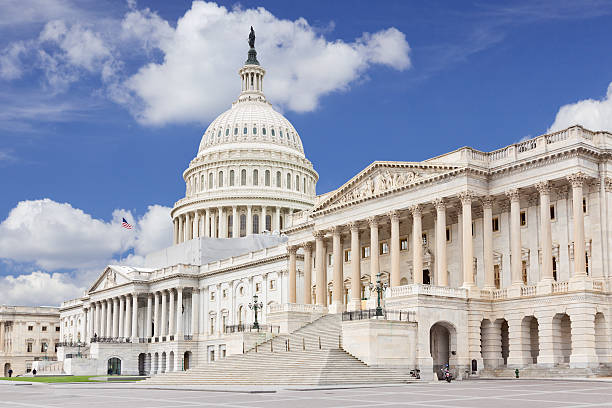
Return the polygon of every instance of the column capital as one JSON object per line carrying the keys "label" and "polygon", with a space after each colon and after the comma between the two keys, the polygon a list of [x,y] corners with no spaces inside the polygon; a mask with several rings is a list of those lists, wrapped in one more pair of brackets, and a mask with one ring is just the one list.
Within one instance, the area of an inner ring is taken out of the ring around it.
{"label": "column capital", "polygon": [[359,223],[355,221],[352,221],[347,224],[352,234],[354,232],[358,232],[359,228]]}
{"label": "column capital", "polygon": [[393,210],[389,212],[388,211],[388,215],[391,221],[399,221],[400,216],[398,211],[397,210]]}
{"label": "column capital", "polygon": [[510,189],[505,192],[505,195],[509,198],[511,202],[517,202],[520,200],[519,189],[517,188],[513,188],[515,189]]}
{"label": "column capital", "polygon": [[551,188],[550,183],[546,180],[534,184],[536,189],[540,195],[546,195],[550,194]]}
{"label": "column capital", "polygon": [[458,196],[463,206],[464,205],[471,204],[473,198],[475,198],[475,194],[471,191],[469,190],[465,190],[467,191],[459,192]]}
{"label": "column capital", "polygon": [[325,236],[325,231],[323,230],[316,230],[318,231],[313,231],[313,235],[315,239],[323,239]]}
{"label": "column capital", "polygon": [[481,204],[482,202],[483,209],[492,209],[492,208],[494,201],[493,197],[489,195],[487,195],[480,198]]}
{"label": "column capital", "polygon": [[303,243],[301,246],[304,250],[306,252],[310,252],[312,249],[312,242],[305,242],[307,243]]}
{"label": "column capital", "polygon": [[341,235],[342,231],[342,227],[340,226],[334,226],[330,228],[329,231],[333,236],[337,236]]}
{"label": "column capital", "polygon": [[578,172],[567,176],[567,179],[573,188],[576,187],[582,187],[586,180],[587,180],[587,176],[582,172]]}
{"label": "column capital", "polygon": [[607,176],[604,180],[604,185],[606,193],[607,192],[612,192],[612,178],[608,177]]}
{"label": "column capital", "polygon": [[378,219],[376,216],[372,216],[367,218],[368,225],[372,228],[378,227]]}
{"label": "column capital", "polygon": [[416,205],[411,206],[410,205],[409,210],[413,216],[421,216],[422,214],[422,207],[420,204],[416,204]]}
{"label": "column capital", "polygon": [[289,246],[288,245],[287,250],[290,255],[295,255],[297,253],[298,247],[299,246]]}
{"label": "column capital", "polygon": [[440,197],[435,199],[434,198],[433,204],[437,211],[444,210],[446,209],[446,203],[444,199],[445,198]]}

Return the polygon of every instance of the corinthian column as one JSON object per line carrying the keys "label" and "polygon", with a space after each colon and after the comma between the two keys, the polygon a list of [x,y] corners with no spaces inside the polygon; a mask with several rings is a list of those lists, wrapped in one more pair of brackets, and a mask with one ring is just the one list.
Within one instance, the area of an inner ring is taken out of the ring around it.
{"label": "corinthian column", "polygon": [[400,286],[400,256],[399,233],[399,214],[396,210],[389,213],[391,225],[391,241],[390,245],[391,257],[391,270],[390,283],[392,287]]}
{"label": "corinthian column", "polygon": [[175,245],[179,243],[179,221],[178,217],[175,217],[173,221],[174,229],[173,237],[173,241]]}
{"label": "corinthian column", "polygon": [[200,215],[198,211],[196,210],[194,214],[194,231],[193,235],[194,239],[200,237]]}
{"label": "corinthian column", "polygon": [[138,294],[133,292],[132,297],[132,308],[131,335],[133,339],[137,339],[138,337]]}
{"label": "corinthian column", "polygon": [[473,250],[472,227],[472,213],[471,204],[473,195],[469,190],[459,195],[462,205],[462,233],[463,255],[463,288],[471,288],[475,286],[474,281],[474,275],[473,270],[474,266],[473,261]]}
{"label": "corinthian column", "polygon": [[376,285],[377,276],[380,272],[379,259],[379,250],[378,246],[379,238],[378,222],[376,217],[368,217],[368,223],[370,227],[370,270],[371,282]]}
{"label": "corinthian column", "polygon": [[586,269],[585,240],[583,202],[583,185],[586,180],[586,177],[584,173],[578,172],[567,177],[572,187],[573,226],[574,250],[574,277],[583,277],[587,276]]}
{"label": "corinthian column", "polygon": [[193,237],[193,222],[190,213],[186,213],[185,216],[185,227],[187,238],[186,236],[186,241],[191,240]]}
{"label": "corinthian column", "polygon": [[304,304],[312,304],[312,244],[309,242],[303,245],[304,253]]}
{"label": "corinthian column", "polygon": [[125,303],[125,299],[122,295],[119,299],[118,320],[118,337],[124,337],[124,332],[125,324],[124,317],[125,319],[124,311]]}
{"label": "corinthian column", "polygon": [[296,259],[297,247],[293,246],[288,246],[289,260],[289,290],[288,303],[296,303],[296,274],[297,276],[296,269],[297,271]]}
{"label": "corinthian column", "polygon": [[443,199],[439,198],[434,201],[434,205],[436,209],[436,256],[437,260],[436,265],[437,265],[436,272],[437,273],[436,282],[438,286],[448,286],[447,263],[446,238],[446,206]]}
{"label": "corinthian column", "polygon": [[542,260],[542,274],[539,280],[542,282],[553,281],[552,252],[552,239],[550,215],[550,186],[546,180],[535,185],[540,195],[540,220]]}
{"label": "corinthian column", "polygon": [[326,256],[326,251],[324,239],[325,232],[321,231],[315,231],[313,234],[315,238],[315,249],[316,271],[316,304],[323,306],[327,306],[327,301],[326,264],[325,260]]}
{"label": "corinthian column", "polygon": [[236,238],[240,236],[240,230],[238,216],[237,210],[237,206],[233,206],[232,209],[232,238]]}
{"label": "corinthian column", "polygon": [[247,221],[246,230],[246,235],[248,236],[253,234],[253,226],[252,209],[252,205],[247,205],[247,214],[246,223]]}
{"label": "corinthian column", "polygon": [[423,269],[422,252],[423,254],[422,245],[422,213],[420,205],[415,205],[410,208],[413,219],[413,229],[412,233],[413,243],[413,283],[419,284],[423,284]]}
{"label": "corinthian column", "polygon": [[204,230],[205,228],[203,235],[205,237],[211,237],[210,224],[211,226],[210,216],[211,218],[210,209],[206,208],[208,209],[205,209],[205,217]]}
{"label": "corinthian column", "polygon": [[357,310],[361,310],[361,287],[360,254],[359,231],[358,223],[353,222],[349,224],[351,236],[351,255],[352,253],[351,262],[351,299],[348,307],[349,311]]}
{"label": "corinthian column", "polygon": [[511,240],[511,271],[512,285],[523,285],[522,272],[522,250],[520,226],[520,198],[518,189],[513,189],[506,192],[506,194],[509,198],[511,203],[510,214]]}
{"label": "corinthian column", "polygon": [[493,200],[491,196],[487,196],[482,198],[483,212],[483,249],[485,282],[484,289],[495,289],[495,283],[493,259],[493,241],[492,218],[492,210]]}
{"label": "corinthian column", "polygon": [[336,226],[331,229],[332,236],[333,258],[333,278],[332,301],[332,309],[335,314],[344,311],[343,292],[343,267],[342,248],[341,227]]}
{"label": "corinthian column", "polygon": [[180,215],[178,217],[177,215],[178,221],[178,243],[180,243],[184,242],[184,226],[183,217],[184,216]]}
{"label": "corinthian column", "polygon": [[118,319],[118,298],[113,298],[112,301],[113,305],[112,310],[112,337],[114,338],[118,337],[118,326],[119,328]]}

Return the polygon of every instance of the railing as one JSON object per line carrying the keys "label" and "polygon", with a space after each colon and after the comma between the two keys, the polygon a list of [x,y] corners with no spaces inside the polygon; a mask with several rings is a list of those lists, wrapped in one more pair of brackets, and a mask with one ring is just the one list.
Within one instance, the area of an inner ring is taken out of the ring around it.
{"label": "railing", "polygon": [[193,335],[184,335],[184,340],[189,341],[193,340]]}
{"label": "railing", "polygon": [[532,285],[530,286],[522,286],[521,289],[521,296],[535,296],[536,294],[536,285]]}
{"label": "railing", "polygon": [[421,284],[411,284],[409,285],[399,286],[390,288],[390,297],[396,297],[414,295],[424,295],[448,297],[463,298],[467,298],[467,289],[453,288],[437,286]]}
{"label": "railing", "polygon": [[342,321],[349,321],[362,320],[375,319],[395,321],[399,321],[416,322],[416,314],[414,311],[390,310],[382,309],[382,316],[376,316],[376,309],[369,309],[365,310],[349,311],[342,313]]}
{"label": "railing", "polygon": [[139,338],[138,341],[138,343],[151,343],[151,338]]}
{"label": "railing", "polygon": [[91,343],[111,343],[115,344],[120,343],[131,343],[131,338],[127,337],[95,337],[91,338]]}
{"label": "railing", "polygon": [[492,296],[493,300],[504,299],[505,299],[508,297],[507,293],[507,289],[497,289],[492,291]]}
{"label": "railing", "polygon": [[240,324],[238,325],[226,325],[224,333],[229,333],[252,332],[261,332],[280,333],[280,326],[261,324],[255,328],[253,324]]}
{"label": "railing", "polygon": [[546,135],[546,144],[550,144],[565,140],[569,138],[569,131],[567,130],[562,130],[564,131],[557,132],[552,134]]}
{"label": "railing", "polygon": [[593,281],[593,290],[596,291],[603,291],[604,289],[604,283],[600,281]]}
{"label": "railing", "polygon": [[535,149],[537,147],[537,143],[536,140],[538,139],[530,139],[523,142],[521,142],[516,145],[518,153],[522,153],[531,150]]}
{"label": "railing", "polygon": [[555,293],[564,293],[568,292],[569,288],[567,280],[563,282],[553,282],[552,285],[552,292]]}
{"label": "railing", "polygon": [[278,312],[301,312],[308,313],[327,314],[328,308],[320,305],[308,304],[285,303],[283,304],[274,304],[269,306],[269,313]]}
{"label": "railing", "polygon": [[[85,343],[77,342],[60,342],[55,344],[58,347],[86,347],[86,345]],[[93,337],[92,339],[92,343],[94,341]]]}

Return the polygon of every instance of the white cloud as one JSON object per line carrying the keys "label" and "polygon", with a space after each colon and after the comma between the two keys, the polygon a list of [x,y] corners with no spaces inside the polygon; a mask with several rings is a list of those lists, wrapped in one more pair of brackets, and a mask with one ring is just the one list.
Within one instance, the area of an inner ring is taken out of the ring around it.
{"label": "white cloud", "polygon": [[15,276],[11,275],[0,278],[0,294],[2,294],[2,303],[9,305],[30,305],[37,306],[41,305],[52,306],[59,306],[62,301],[75,298],[83,294],[85,288],[78,285],[73,282],[69,275],[60,273],[48,273],[40,271],[36,271],[29,274]]}
{"label": "white cloud", "polygon": [[575,103],[562,106],[557,113],[554,121],[548,131],[551,132],[561,130],[574,125],[581,125],[588,129],[596,131],[601,130],[612,132],[612,82],[608,87],[606,96],[600,100],[588,99],[579,101]]}
{"label": "white cloud", "polygon": [[[110,222],[96,219],[67,203],[58,203],[49,199],[32,201],[21,201],[0,225],[0,258],[6,258],[18,262],[29,262],[47,270],[70,269],[89,269],[100,268],[128,251],[134,250],[135,254],[140,256],[171,244],[172,232],[168,208],[159,206],[150,206],[148,212],[136,223],[130,211],[115,209]],[[132,231],[121,227],[121,221],[123,217],[137,227]]]}
{"label": "white cloud", "polygon": [[[248,27],[256,27],[258,59],[268,72],[265,84],[266,95],[275,103],[297,112],[310,111],[317,107],[319,98],[334,91],[346,90],[351,83],[361,78],[365,71],[374,64],[383,64],[399,70],[410,68],[410,48],[403,33],[392,27],[373,34],[366,34],[350,43],[340,40],[328,41],[302,18],[292,21],[279,19],[263,8],[229,10],[214,3],[195,1],[185,15],[179,19],[175,29],[159,23],[157,16],[136,11],[130,12],[124,21],[124,27],[134,27],[126,21],[137,21],[145,28],[146,38],[153,38],[163,54],[163,62],[147,64],[124,82],[125,88],[131,92],[133,97],[128,99],[122,92],[120,101],[126,103],[140,121],[149,124],[162,124],[170,122],[206,121],[228,107],[230,99],[239,93],[239,81],[236,70],[246,60]],[[131,30],[132,35],[142,35]]]}
{"label": "white cloud", "polygon": [[26,53],[26,46],[24,42],[19,41],[9,45],[7,48],[0,53],[0,79],[10,80],[19,78],[22,76],[23,70],[21,59],[22,54]]}

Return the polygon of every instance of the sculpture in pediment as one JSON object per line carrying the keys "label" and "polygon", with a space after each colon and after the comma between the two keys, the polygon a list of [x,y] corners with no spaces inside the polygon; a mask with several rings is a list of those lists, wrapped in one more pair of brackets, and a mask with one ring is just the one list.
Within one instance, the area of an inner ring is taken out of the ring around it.
{"label": "sculpture in pediment", "polygon": [[105,288],[111,287],[116,285],[116,272],[112,270],[110,270],[107,274],[105,278],[104,285]]}
{"label": "sculpture in pediment", "polygon": [[414,171],[404,172],[396,172],[392,173],[388,169],[381,174],[376,176],[372,176],[368,178],[361,184],[341,197],[339,201],[340,203],[344,203],[360,199],[367,198],[386,191],[404,186],[413,182],[420,176]]}

